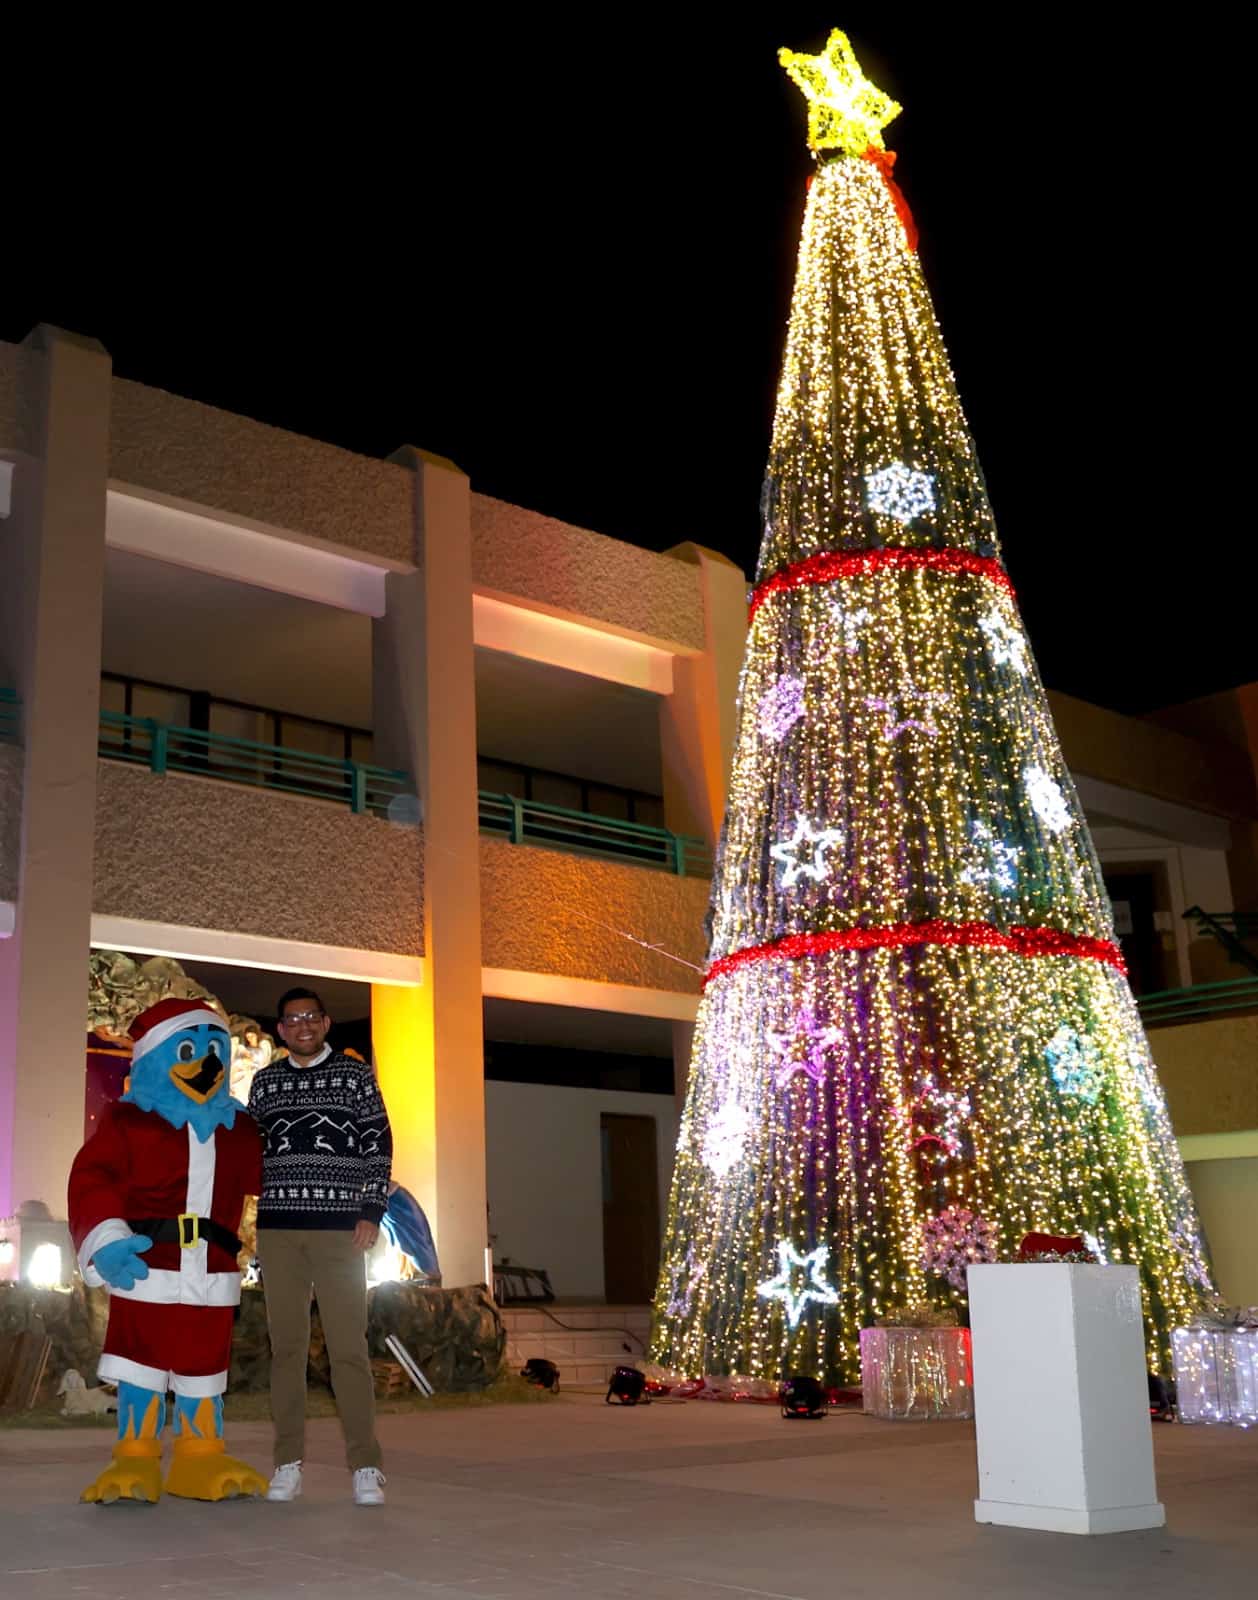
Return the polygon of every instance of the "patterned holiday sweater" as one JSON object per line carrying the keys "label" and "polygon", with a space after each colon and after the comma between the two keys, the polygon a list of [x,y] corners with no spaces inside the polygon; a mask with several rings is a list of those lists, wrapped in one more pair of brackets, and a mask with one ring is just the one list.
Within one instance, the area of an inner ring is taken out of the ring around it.
{"label": "patterned holiday sweater", "polygon": [[371,1065],[331,1050],[304,1069],[285,1057],[263,1068],[252,1079],[248,1109],[263,1134],[263,1173],[257,1220],[258,1228],[351,1230],[361,1218],[378,1224],[387,1204],[393,1145],[387,1113]]}

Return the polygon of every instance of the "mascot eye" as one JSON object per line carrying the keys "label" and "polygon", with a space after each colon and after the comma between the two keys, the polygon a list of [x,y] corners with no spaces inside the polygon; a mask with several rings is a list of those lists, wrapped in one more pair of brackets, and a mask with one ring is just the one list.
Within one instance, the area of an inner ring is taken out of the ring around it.
{"label": "mascot eye", "polygon": [[178,1044],[176,1053],[178,1061],[185,1062],[193,1060],[195,1055],[195,1045],[191,1040],[185,1039]]}

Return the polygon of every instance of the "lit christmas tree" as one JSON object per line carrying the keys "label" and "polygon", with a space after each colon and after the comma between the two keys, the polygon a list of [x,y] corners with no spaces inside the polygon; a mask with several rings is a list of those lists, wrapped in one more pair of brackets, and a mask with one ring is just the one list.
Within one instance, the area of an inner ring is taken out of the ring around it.
{"label": "lit christmas tree", "polygon": [[809,144],[820,161],[810,186],[763,502],[764,536],[741,686],[738,736],[712,906],[712,946],[679,1142],[656,1313],[653,1359],[686,1375],[816,1373],[833,1382],[859,1378],[859,1330],[907,1303],[963,1304],[964,1261],[1012,1255],[1025,1233],[1086,1234],[1103,1259],[1140,1265],[1151,1368],[1168,1370],[1167,1334],[1211,1288],[1208,1255],[1113,930],[1107,893],[1000,556],[991,509],[881,132],[900,108],[864,78],[845,37],[836,30],[821,56],[780,55],[809,102]]}

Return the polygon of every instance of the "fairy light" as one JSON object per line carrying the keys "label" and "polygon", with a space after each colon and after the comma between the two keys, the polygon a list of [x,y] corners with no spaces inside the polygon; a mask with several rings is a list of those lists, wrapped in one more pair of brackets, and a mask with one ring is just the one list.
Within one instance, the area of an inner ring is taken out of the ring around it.
{"label": "fairy light", "polygon": [[[842,92],[811,131],[845,153],[819,162],[808,194],[763,498],[764,539],[753,592],[708,963],[678,1141],[651,1358],[682,1373],[775,1378],[784,1368],[816,1372],[832,1383],[860,1380],[859,1332],[897,1306],[923,1300],[960,1309],[965,1292],[923,1266],[923,1225],[957,1208],[984,1223],[971,1244],[1011,1258],[1025,1233],[1094,1234],[1111,1260],[1140,1266],[1150,1368],[1169,1374],[1170,1329],[1189,1323],[1210,1271],[1173,1131],[1125,974],[1105,887],[1029,651],[976,456],[922,273],[881,166],[863,158],[875,141],[857,116],[838,129],[826,117],[847,115]],[[895,463],[928,479],[932,505],[905,522],[868,502],[869,480]],[[1045,1050],[1064,1028],[1078,1040],[1095,1102],[1056,1082]],[[888,734],[887,712],[935,724]],[[931,699],[878,707],[908,685]],[[942,1161],[914,1143],[927,1130],[941,1138]],[[773,740],[779,695],[791,738]],[[928,1082],[952,1107],[923,1105]]]}
{"label": "fairy light", "polygon": [[895,462],[877,472],[865,475],[867,506],[872,510],[905,525],[936,507],[933,475],[909,467],[903,462]]}

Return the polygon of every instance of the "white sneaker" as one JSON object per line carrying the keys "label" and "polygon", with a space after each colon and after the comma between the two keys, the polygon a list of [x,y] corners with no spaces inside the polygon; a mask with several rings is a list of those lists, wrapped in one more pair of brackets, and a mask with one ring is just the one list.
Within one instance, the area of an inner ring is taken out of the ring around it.
{"label": "white sneaker", "polygon": [[380,1505],[384,1503],[383,1487],[387,1480],[379,1469],[374,1467],[365,1467],[353,1471],[353,1490],[355,1502],[359,1505]]}
{"label": "white sneaker", "polygon": [[292,1502],[302,1493],[302,1463],[298,1461],[280,1466],[273,1475],[265,1498],[271,1502]]}

